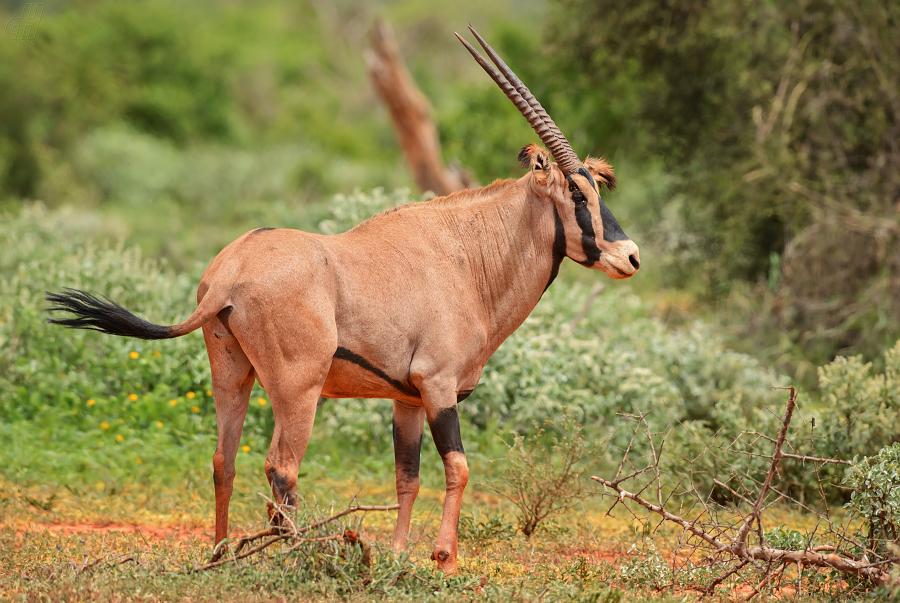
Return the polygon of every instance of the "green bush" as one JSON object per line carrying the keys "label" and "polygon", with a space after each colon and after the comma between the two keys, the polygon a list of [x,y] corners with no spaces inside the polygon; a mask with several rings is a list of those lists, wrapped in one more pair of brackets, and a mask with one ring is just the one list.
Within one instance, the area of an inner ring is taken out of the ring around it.
{"label": "green bush", "polygon": [[865,520],[864,538],[869,548],[879,554],[888,554],[900,562],[900,481],[900,443],[896,443],[891,446],[885,447],[876,455],[859,459],[855,458],[852,466],[848,469],[844,484],[853,489],[850,502],[845,505],[850,511],[851,515]]}
{"label": "green bush", "polygon": [[896,429],[900,422],[900,341],[884,353],[884,372],[873,373],[873,364],[864,362],[861,356],[838,358],[833,362],[818,369],[819,383],[823,405],[828,409],[821,420],[825,453],[843,459],[873,455],[884,447],[900,441],[900,432]]}
{"label": "green bush", "polygon": [[[743,280],[777,295],[762,323],[733,322],[755,341],[771,341],[773,332],[789,337],[804,357],[819,365],[841,354],[863,353],[871,360],[900,336],[898,237],[896,202],[900,188],[900,148],[896,144],[900,128],[895,91],[900,81],[900,49],[894,41],[900,10],[896,2],[857,2],[849,0],[810,0],[770,3],[640,0],[624,6],[612,0],[561,0],[552,7],[545,38],[552,49],[550,75],[565,81],[571,101],[596,119],[581,122],[590,140],[603,140],[630,156],[662,161],[672,183],[656,200],[657,209],[637,216],[657,251],[662,276],[670,286],[687,287],[717,302]],[[767,302],[763,293],[754,305]]]}

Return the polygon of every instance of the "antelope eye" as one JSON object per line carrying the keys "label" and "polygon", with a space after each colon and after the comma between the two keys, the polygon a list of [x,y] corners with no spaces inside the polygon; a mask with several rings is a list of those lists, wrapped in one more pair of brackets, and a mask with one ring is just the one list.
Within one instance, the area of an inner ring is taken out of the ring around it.
{"label": "antelope eye", "polygon": [[583,203],[585,199],[585,198],[583,194],[580,190],[573,191],[572,198],[576,203]]}

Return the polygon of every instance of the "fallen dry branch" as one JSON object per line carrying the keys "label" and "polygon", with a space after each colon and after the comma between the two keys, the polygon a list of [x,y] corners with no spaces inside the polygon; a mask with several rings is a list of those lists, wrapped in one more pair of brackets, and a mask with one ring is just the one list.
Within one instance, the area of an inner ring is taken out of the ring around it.
{"label": "fallen dry branch", "polygon": [[[839,460],[792,454],[783,452],[797,401],[797,391],[791,386],[777,438],[755,433],[756,440],[772,442],[773,449],[770,455],[753,454],[771,459],[764,478],[754,477],[748,469],[745,473],[736,472],[729,480],[732,486],[714,478],[713,483],[730,494],[738,506],[727,509],[717,507],[692,485],[680,493],[690,501],[689,507],[703,510],[693,519],[682,512],[676,513],[666,508],[667,498],[663,497],[664,485],[660,464],[662,444],[655,446],[652,437],[661,435],[651,433],[645,419],[647,413],[632,415],[635,427],[616,476],[611,480],[593,476],[593,480],[612,490],[616,499],[609,511],[628,500],[662,518],[660,524],[667,522],[680,526],[684,534],[681,542],[690,542],[693,549],[686,557],[703,557],[708,564],[725,565],[728,569],[712,581],[703,591],[710,595],[717,586],[747,570],[755,570],[760,578],[746,601],[756,595],[764,585],[770,585],[780,580],[786,566],[828,569],[854,576],[873,586],[899,586],[889,572],[898,559],[880,557],[823,514],[814,511],[773,486],[777,480],[779,463],[783,458],[812,463],[847,463]],[[768,542],[763,527],[763,515],[768,508],[779,501],[786,501],[816,515],[825,531],[838,542],[838,546],[829,544],[812,546],[812,535],[803,548],[790,549],[773,546]],[[629,458],[637,435],[640,430],[649,441],[648,466],[640,468]],[[656,486],[656,502],[641,495],[644,490]],[[734,448],[744,432],[730,445],[719,450],[730,453],[744,453]],[[652,475],[650,482],[641,484],[636,478],[648,474]],[[629,491],[625,484],[635,482],[637,490]],[[863,555],[854,555],[848,548],[863,550]],[[621,476],[626,465],[631,468],[628,475]],[[749,507],[749,511],[740,511],[741,503]],[[706,453],[715,454],[713,450],[707,448]]]}
{"label": "fallen dry branch", "polygon": [[[392,505],[353,505],[336,514],[304,526],[297,527],[290,518],[290,513],[279,505],[273,505],[275,509],[286,521],[288,525],[274,526],[241,538],[235,542],[235,547],[229,556],[224,557],[229,550],[227,539],[218,545],[209,562],[192,570],[195,571],[204,571],[247,558],[264,550],[277,542],[287,540],[292,544],[288,551],[295,550],[304,543],[342,540],[352,545],[358,544],[362,550],[364,563],[371,564],[372,547],[371,542],[364,536],[353,530],[345,530],[343,534],[311,538],[305,538],[301,536],[355,512],[387,511],[400,509],[398,504]],[[244,551],[243,548],[249,544],[266,538],[262,542]]]}

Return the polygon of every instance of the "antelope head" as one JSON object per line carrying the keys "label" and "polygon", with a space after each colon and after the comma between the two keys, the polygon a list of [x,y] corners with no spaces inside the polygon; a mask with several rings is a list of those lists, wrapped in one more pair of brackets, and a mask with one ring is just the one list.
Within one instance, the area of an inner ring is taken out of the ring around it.
{"label": "antelope head", "polygon": [[[531,188],[538,196],[553,203],[556,219],[556,241],[554,250],[587,267],[603,271],[612,278],[621,279],[633,276],[640,266],[638,247],[625,233],[601,198],[601,189],[604,185],[610,191],[615,190],[616,182],[612,167],[604,160],[589,157],[582,163],[565,137],[528,89],[477,32],[469,25],[470,30],[494,64],[490,63],[460,35],[456,34],[475,59],[520,111],[539,136],[551,153],[534,144],[523,147],[518,157],[522,166],[531,170]],[[560,249],[564,241],[565,250]]]}

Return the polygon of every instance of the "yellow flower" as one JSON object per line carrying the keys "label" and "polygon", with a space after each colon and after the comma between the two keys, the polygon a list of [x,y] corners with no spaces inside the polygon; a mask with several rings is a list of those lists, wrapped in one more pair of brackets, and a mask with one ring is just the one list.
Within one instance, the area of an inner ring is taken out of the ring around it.
{"label": "yellow flower", "polygon": [[136,394],[131,394],[128,396],[128,400],[132,402],[134,402],[138,400],[138,395]]}
{"label": "yellow flower", "polygon": [[122,423],[124,423],[124,419],[123,418],[119,418],[118,417],[117,422],[121,424]]}
{"label": "yellow flower", "polygon": [[137,460],[136,458],[136,463],[138,464],[142,464],[142,459],[138,458]]}
{"label": "yellow flower", "polygon": [[193,392],[191,391],[187,393],[186,396],[189,399],[194,399],[196,396],[197,395]]}
{"label": "yellow flower", "polygon": [[245,453],[250,451],[250,447],[246,445],[242,446],[242,451],[245,452]]}
{"label": "yellow flower", "polygon": [[258,400],[258,404],[262,406],[264,406],[267,404],[267,400],[265,398],[259,397]]}
{"label": "yellow flower", "polygon": [[193,405],[192,410],[194,413],[198,413],[200,412],[200,408],[198,406],[194,406]]}
{"label": "yellow flower", "polygon": [[157,426],[158,428],[162,428],[164,426],[162,422],[157,422]]}
{"label": "yellow flower", "polygon": [[155,357],[160,357],[161,355],[160,351],[156,350],[153,350],[152,355]]}
{"label": "yellow flower", "polygon": [[78,409],[73,409],[72,413],[74,414],[78,414]]}
{"label": "yellow flower", "polygon": [[92,406],[97,403],[96,402],[94,399],[88,399],[86,403],[88,406]]}
{"label": "yellow flower", "polygon": [[170,399],[169,401],[169,405],[172,406],[176,406],[178,402],[177,401],[176,399]]}
{"label": "yellow flower", "polygon": [[66,379],[67,377],[68,376],[64,373],[60,374],[60,376],[62,379]]}
{"label": "yellow flower", "polygon": [[116,440],[120,442],[123,441],[124,438],[123,435],[119,434],[116,435]]}
{"label": "yellow flower", "polygon": [[129,357],[132,359],[138,359],[140,355],[137,351],[133,351],[129,353]]}
{"label": "yellow flower", "polygon": [[206,395],[208,396],[212,396],[212,391],[210,390],[206,390]]}
{"label": "yellow flower", "polygon": [[108,429],[109,429],[110,425],[106,422],[105,421],[100,423],[100,427],[105,430]]}

